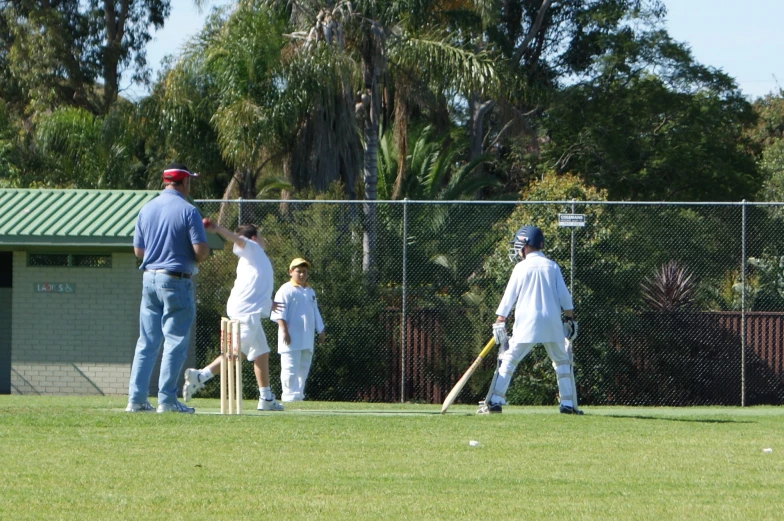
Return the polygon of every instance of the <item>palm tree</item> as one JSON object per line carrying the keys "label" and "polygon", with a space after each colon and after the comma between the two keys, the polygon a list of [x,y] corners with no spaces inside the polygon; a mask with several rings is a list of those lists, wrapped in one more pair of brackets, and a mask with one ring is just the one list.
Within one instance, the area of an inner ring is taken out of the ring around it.
{"label": "palm tree", "polygon": [[268,177],[276,178],[279,189],[283,187],[283,178],[287,179],[283,197],[292,189],[303,189],[310,186],[323,191],[334,181],[342,181],[349,196],[353,194],[355,172],[360,155],[360,145],[354,122],[354,109],[349,80],[342,76],[348,67],[339,61],[346,58],[319,48],[308,54],[296,52],[290,38],[284,37],[285,25],[278,13],[266,7],[264,2],[246,1],[211,19],[198,37],[187,44],[182,57],[167,76],[163,85],[159,112],[178,115],[163,119],[164,126],[174,122],[174,133],[185,136],[196,122],[207,122],[219,149],[221,157],[233,170],[223,197],[256,198],[259,182]]}
{"label": "palm tree", "polygon": [[[418,131],[411,132],[411,140],[410,153],[406,159],[408,166],[404,178],[393,179],[389,176],[385,176],[386,183],[394,181],[400,197],[416,200],[448,200],[471,199],[480,190],[499,186],[498,180],[493,177],[482,175],[479,167],[491,157],[486,154],[465,163],[460,159],[466,157],[467,138],[464,134],[436,136],[434,126],[428,125]],[[390,139],[388,135],[382,140],[382,152],[381,171],[388,172],[401,162],[396,150],[389,143]],[[392,193],[392,188],[388,184],[382,188],[385,193]]]}
{"label": "palm tree", "polygon": [[[463,95],[490,87],[495,79],[494,64],[489,54],[474,52],[456,44],[457,40],[445,32],[441,23],[443,11],[450,9],[447,4],[431,4],[414,1],[376,0],[331,3],[318,0],[292,0],[285,3],[281,0],[276,4],[290,11],[292,24],[299,30],[291,34],[300,41],[299,52],[312,55],[325,47],[350,59],[344,63],[355,63],[355,71],[342,77],[359,76],[359,84],[356,102],[357,125],[362,134],[364,200],[373,201],[377,196],[379,131],[383,116],[391,104],[387,94],[394,91],[394,73],[417,70],[423,83],[439,94]],[[372,282],[375,250],[375,205],[364,204],[363,268]]]}
{"label": "palm tree", "polygon": [[135,107],[128,103],[116,102],[105,116],[97,116],[84,109],[68,107],[60,108],[51,113],[39,116],[35,137],[35,142],[46,166],[44,176],[37,180],[51,186],[98,189],[143,188],[145,183],[143,163],[135,152],[141,139]]}
{"label": "palm tree", "polygon": [[265,11],[254,10],[249,4],[243,3],[216,12],[208,20],[203,30],[187,43],[180,58],[154,90],[145,110],[157,127],[157,132],[165,142],[164,153],[173,156],[193,157],[196,162],[194,169],[211,172],[218,179],[223,200],[233,198],[255,199],[261,191],[268,194],[293,188],[269,167],[280,165],[284,156],[286,143],[281,143],[285,106],[275,107],[277,89],[273,86],[280,67],[280,50],[285,41],[280,35],[281,25]]}

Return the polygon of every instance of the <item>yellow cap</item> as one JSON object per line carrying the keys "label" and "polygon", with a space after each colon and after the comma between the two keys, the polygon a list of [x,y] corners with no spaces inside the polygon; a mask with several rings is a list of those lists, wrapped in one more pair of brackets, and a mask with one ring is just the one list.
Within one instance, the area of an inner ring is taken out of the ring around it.
{"label": "yellow cap", "polygon": [[290,262],[289,270],[291,270],[299,266],[303,266],[303,265],[309,269],[310,269],[311,266],[309,262],[303,258],[296,258]]}

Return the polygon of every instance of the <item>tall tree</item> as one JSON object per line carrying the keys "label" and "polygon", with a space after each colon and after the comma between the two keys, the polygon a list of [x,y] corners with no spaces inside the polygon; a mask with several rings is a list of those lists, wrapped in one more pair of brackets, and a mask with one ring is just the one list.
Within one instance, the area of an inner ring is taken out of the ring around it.
{"label": "tall tree", "polygon": [[[334,52],[348,56],[359,66],[356,73],[360,80],[356,101],[358,124],[362,134],[364,200],[371,201],[376,200],[378,179],[377,160],[380,129],[383,117],[392,101],[387,95],[394,91],[394,71],[417,69],[427,85],[442,93],[465,93],[472,87],[491,84],[495,77],[494,64],[490,55],[466,49],[438,23],[439,17],[432,15],[433,9],[450,9],[448,4],[434,4],[416,1],[373,0],[334,4],[317,0],[296,0],[285,5],[290,11],[292,22],[299,31],[295,35],[302,39],[301,51],[308,53],[325,46]],[[363,268],[371,281],[375,278],[373,274],[375,247],[375,205],[369,203],[364,205]]]}
{"label": "tall tree", "polygon": [[[331,100],[335,92],[332,72],[325,73],[297,53],[287,52],[284,24],[277,14],[260,2],[247,1],[239,3],[212,17],[206,28],[185,47],[184,53],[154,93],[160,111],[173,117],[159,118],[159,124],[177,139],[180,148],[207,147],[212,139],[221,158],[234,172],[221,190],[225,197],[255,198],[258,182],[281,170],[287,172],[293,186],[286,185],[287,189],[313,186],[323,190],[330,182],[342,178],[339,165],[350,161],[352,136],[355,149],[359,146],[353,128],[321,127],[323,121],[334,122],[319,110],[321,97]],[[319,64],[330,70],[335,66],[318,59]],[[190,130],[195,126],[201,130],[195,134]],[[318,141],[320,146],[312,147]]]}
{"label": "tall tree", "polygon": [[638,35],[628,32],[604,42],[605,54],[592,65],[594,74],[563,89],[547,112],[548,144],[545,158],[559,171],[573,171],[595,186],[607,190],[611,198],[646,200],[727,201],[753,197],[760,185],[751,143],[743,131],[756,121],[751,106],[738,89],[734,81],[724,73],[696,63],[687,49],[670,38],[664,31],[656,30]]}
{"label": "tall tree", "polygon": [[162,28],[170,12],[170,0],[90,0],[90,12],[95,13],[102,11],[102,23],[97,23],[104,41],[98,52],[104,84],[103,104],[106,111],[118,96],[120,81],[127,67],[131,69],[131,81],[145,83],[149,80],[149,71],[146,65],[146,44],[151,40],[150,29]]}
{"label": "tall tree", "polygon": [[[146,65],[146,45],[151,39],[150,31],[162,27],[170,11],[170,0],[66,0],[35,2],[24,0],[8,0],[0,4],[0,36],[6,71],[13,76],[26,105],[30,104],[32,110],[47,109],[64,104],[85,108],[96,113],[107,113],[118,95],[122,78],[144,84],[149,81],[149,69]],[[96,86],[102,83],[103,90],[96,96]]]}
{"label": "tall tree", "polygon": [[[662,0],[507,0],[500,2],[488,0],[482,12],[481,37],[472,39],[480,48],[487,47],[497,50],[504,58],[499,71],[501,89],[491,97],[474,92],[467,98],[464,116],[470,139],[470,158],[492,150],[499,158],[497,170],[507,178],[508,189],[518,191],[537,173],[542,139],[539,135],[542,118],[554,95],[564,86],[590,75],[597,62],[607,55],[607,42],[621,35],[632,34],[663,22],[665,12]],[[462,30],[460,34],[470,34],[478,29],[476,24]]]}
{"label": "tall tree", "polygon": [[780,91],[776,93],[771,93],[755,101],[753,105],[754,110],[758,117],[758,121],[756,126],[748,130],[747,135],[759,152],[758,166],[763,179],[763,185],[756,199],[766,201],[784,201],[784,92]]}

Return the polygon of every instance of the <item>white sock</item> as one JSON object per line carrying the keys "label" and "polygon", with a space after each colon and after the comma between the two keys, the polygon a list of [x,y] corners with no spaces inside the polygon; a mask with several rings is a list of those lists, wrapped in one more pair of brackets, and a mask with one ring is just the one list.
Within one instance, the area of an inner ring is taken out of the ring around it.
{"label": "white sock", "polygon": [[200,372],[202,379],[201,377],[201,381],[205,382],[209,380],[214,376],[210,370],[208,369],[204,369]]}
{"label": "white sock", "polygon": [[272,400],[273,398],[270,387],[261,387],[263,388],[259,388],[260,396],[265,400]]}

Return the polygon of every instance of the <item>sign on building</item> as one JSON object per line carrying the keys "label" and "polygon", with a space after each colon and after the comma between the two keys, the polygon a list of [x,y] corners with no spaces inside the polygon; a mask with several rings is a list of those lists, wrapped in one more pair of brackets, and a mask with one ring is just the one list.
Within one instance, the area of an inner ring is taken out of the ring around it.
{"label": "sign on building", "polygon": [[35,283],[34,288],[35,293],[75,293],[75,284],[71,283]]}

